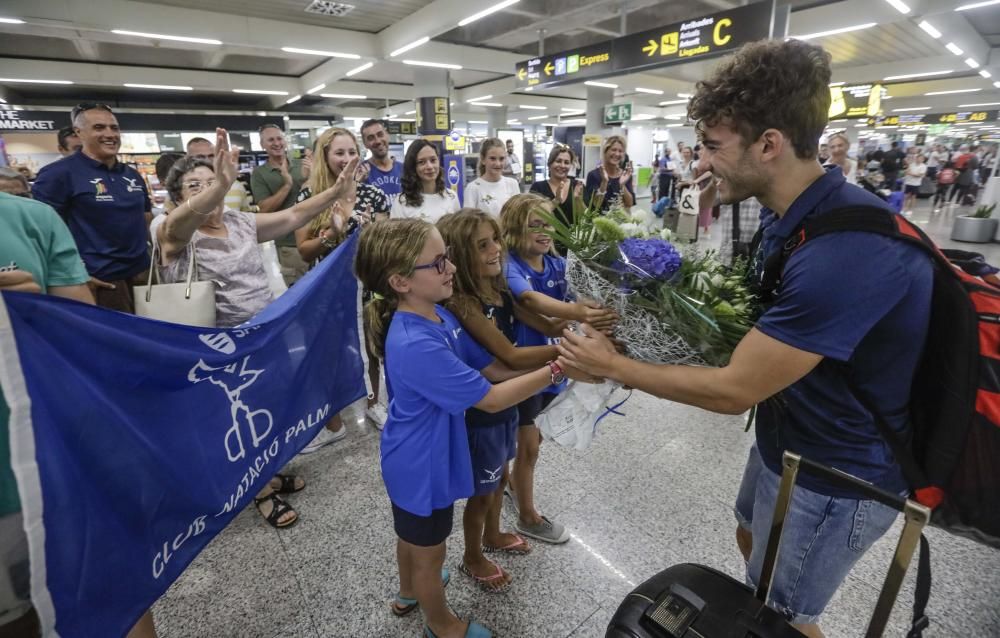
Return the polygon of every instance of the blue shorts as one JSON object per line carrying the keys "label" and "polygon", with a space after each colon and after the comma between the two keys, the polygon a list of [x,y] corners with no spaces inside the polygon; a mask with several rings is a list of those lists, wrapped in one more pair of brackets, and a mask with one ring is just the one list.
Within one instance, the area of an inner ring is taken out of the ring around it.
{"label": "blue shorts", "polygon": [[[806,624],[815,623],[856,562],[892,525],[897,515],[896,511],[875,501],[832,497],[813,492],[796,484],[784,527],[779,557],[769,594],[768,605],[782,613],[791,623]],[[755,443],[751,449],[735,507],[735,515],[740,526],[753,534],[753,547],[747,569],[747,583],[754,588],[759,578],[773,515],[780,477],[764,465]]]}
{"label": "blue shorts", "polygon": [[409,512],[392,503],[392,512],[395,532],[400,539],[410,544],[425,547],[434,547],[444,542],[451,533],[453,525],[454,506],[433,510],[429,516],[420,516]]}
{"label": "blue shorts", "polygon": [[467,427],[468,438],[473,470],[474,496],[491,494],[499,488],[507,462],[515,457],[518,422],[517,418],[512,418],[507,423]]}
{"label": "blue shorts", "polygon": [[540,393],[533,396],[518,404],[519,420],[518,425],[523,426],[534,425],[537,416],[556,398],[557,394],[547,393]]}

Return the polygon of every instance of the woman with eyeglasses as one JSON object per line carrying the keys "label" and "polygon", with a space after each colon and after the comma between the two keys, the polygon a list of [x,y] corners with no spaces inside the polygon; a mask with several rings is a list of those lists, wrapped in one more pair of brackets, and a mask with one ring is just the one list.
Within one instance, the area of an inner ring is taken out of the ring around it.
{"label": "woman with eyeglasses", "polygon": [[403,191],[392,201],[391,216],[395,218],[419,218],[434,223],[446,214],[457,212],[460,208],[457,195],[445,186],[437,149],[432,143],[419,139],[412,142],[405,155],[401,183]]}
{"label": "woman with eyeglasses", "polygon": [[[224,208],[224,198],[238,175],[238,151],[230,149],[225,129],[218,129],[214,165],[198,158],[184,157],[171,166],[165,185],[175,208],[156,218],[150,228],[161,281],[169,283],[186,281],[190,250],[196,250],[197,280],[215,280],[218,284],[216,291],[217,326],[232,327],[245,322],[265,308],[273,299],[257,244],[283,236],[308,223],[344,194],[348,180],[342,179],[315,196],[286,210],[268,214],[243,213]],[[297,522],[297,513],[278,494],[296,492],[306,486],[301,478],[277,474],[253,501],[267,522],[275,528],[287,527]],[[356,160],[348,166],[348,175],[354,171]]]}

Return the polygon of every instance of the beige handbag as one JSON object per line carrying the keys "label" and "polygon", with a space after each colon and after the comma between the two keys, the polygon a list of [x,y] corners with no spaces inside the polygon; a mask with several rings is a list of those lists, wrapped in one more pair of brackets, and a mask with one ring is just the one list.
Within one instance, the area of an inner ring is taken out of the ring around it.
{"label": "beige handbag", "polygon": [[[158,272],[158,242],[154,241],[150,270],[146,286],[134,286],[136,315],[172,323],[204,327],[216,327],[215,281],[197,281],[195,274],[197,270],[196,249],[194,243],[190,244],[188,270],[186,281],[182,283],[160,283]],[[156,285],[152,284],[155,273]]]}

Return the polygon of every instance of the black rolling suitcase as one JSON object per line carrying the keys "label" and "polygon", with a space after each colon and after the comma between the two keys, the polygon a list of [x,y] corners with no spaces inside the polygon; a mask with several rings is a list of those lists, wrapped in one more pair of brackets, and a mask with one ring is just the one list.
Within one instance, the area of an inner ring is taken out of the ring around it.
{"label": "black rolling suitcase", "polygon": [[922,531],[930,517],[930,510],[917,503],[881,490],[842,472],[834,470],[786,452],[783,461],[783,473],[764,559],[759,586],[756,591],[742,582],[711,568],[694,564],[683,564],[670,567],[641,584],[626,597],[611,620],[605,638],[801,638],[802,634],[792,627],[781,614],[764,604],[778,557],[782,530],[799,466],[838,485],[847,485],[884,504],[905,513],[905,524],[892,563],[866,634],[866,638],[881,636],[887,624],[892,608]]}

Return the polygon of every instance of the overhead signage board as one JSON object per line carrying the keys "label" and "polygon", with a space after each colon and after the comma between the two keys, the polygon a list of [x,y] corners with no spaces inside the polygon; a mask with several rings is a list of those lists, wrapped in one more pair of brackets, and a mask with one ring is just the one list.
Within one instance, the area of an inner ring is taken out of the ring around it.
{"label": "overhead signage board", "polygon": [[623,103],[619,104],[614,104],[606,105],[603,110],[604,124],[622,123],[631,120],[633,107],[632,103]]}
{"label": "overhead signage board", "polygon": [[751,4],[631,35],[614,41],[615,71],[622,72],[682,63],[726,53],[737,49],[747,43],[771,37],[772,31],[774,3],[769,1]]}
{"label": "overhead signage board", "polygon": [[774,19],[774,0],[767,0],[696,18],[582,48],[534,58],[515,64],[516,88],[521,89],[537,86],[555,86],[645,69],[682,63],[730,52],[749,42],[771,37]]}
{"label": "overhead signage board", "polygon": [[575,82],[606,76],[615,72],[612,63],[612,40],[601,44],[584,47],[554,55],[542,56],[519,63],[515,66],[516,88],[524,88],[541,85],[550,86]]}
{"label": "overhead signage board", "polygon": [[835,86],[830,88],[831,96],[831,104],[829,112],[829,119],[860,119],[877,116],[881,109],[881,102],[886,91],[881,84],[862,84],[847,86]]}
{"label": "overhead signage board", "polygon": [[979,111],[951,112],[944,113],[912,114],[895,115],[873,118],[868,121],[869,126],[908,126],[931,125],[944,125],[982,123],[996,120],[1000,111],[996,110],[981,110]]}

